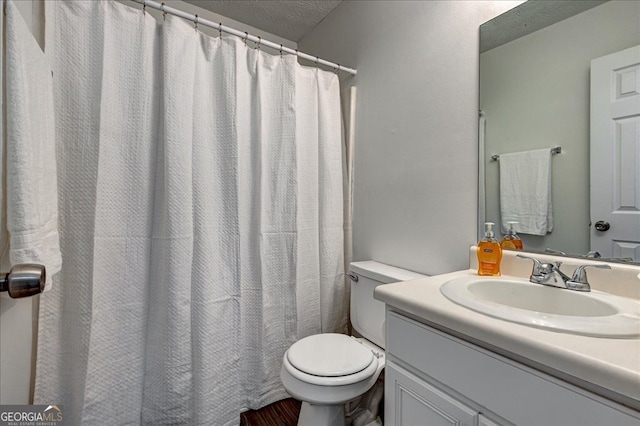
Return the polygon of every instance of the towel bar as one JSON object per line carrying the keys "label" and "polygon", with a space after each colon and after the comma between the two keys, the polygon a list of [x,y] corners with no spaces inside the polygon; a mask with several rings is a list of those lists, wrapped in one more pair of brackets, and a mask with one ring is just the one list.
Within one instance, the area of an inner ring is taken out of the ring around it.
{"label": "towel bar", "polygon": [[[550,150],[552,154],[559,154],[562,152],[562,148],[559,146],[557,147],[551,148]],[[491,160],[494,161],[498,161],[500,157],[501,156],[497,154],[493,154],[491,157]]]}

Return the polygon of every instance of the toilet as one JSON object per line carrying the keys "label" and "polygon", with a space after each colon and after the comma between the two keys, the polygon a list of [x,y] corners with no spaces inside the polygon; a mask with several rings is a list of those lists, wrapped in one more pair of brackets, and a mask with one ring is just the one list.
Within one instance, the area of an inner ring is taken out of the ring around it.
{"label": "toilet", "polygon": [[384,303],[374,299],[374,290],[378,285],[421,278],[423,275],[373,261],[363,261],[350,263],[351,290],[350,311],[352,329],[361,337],[357,337],[331,333],[318,334],[306,337],[293,344],[284,355],[281,371],[281,380],[288,393],[302,402],[298,425],[330,425],[343,426],[345,421],[344,404],[363,395],[376,383],[385,364],[385,339],[384,335],[385,309]]}

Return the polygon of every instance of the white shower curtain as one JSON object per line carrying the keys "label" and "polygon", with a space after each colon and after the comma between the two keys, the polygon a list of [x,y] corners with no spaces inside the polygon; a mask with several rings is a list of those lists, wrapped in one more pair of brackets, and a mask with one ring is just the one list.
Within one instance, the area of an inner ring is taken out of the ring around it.
{"label": "white shower curtain", "polygon": [[315,332],[343,331],[346,326],[343,256],[343,218],[342,143],[338,76],[298,65],[294,56],[272,56],[246,45],[237,37],[210,38],[195,30],[192,23],[170,16],[158,24],[149,14],[112,1],[46,2],[46,50],[54,70],[61,241],[64,268],[56,278],[54,290],[41,297],[35,403],[62,404],[68,424],[185,424],[217,425],[238,423],[240,410],[260,407],[287,396],[278,380],[282,357],[291,342]]}

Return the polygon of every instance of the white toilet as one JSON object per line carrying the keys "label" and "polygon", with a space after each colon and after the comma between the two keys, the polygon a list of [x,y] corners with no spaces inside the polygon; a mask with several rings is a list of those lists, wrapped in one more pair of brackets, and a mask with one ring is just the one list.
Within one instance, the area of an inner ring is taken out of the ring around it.
{"label": "white toilet", "polygon": [[352,262],[350,267],[351,285],[350,313],[353,330],[363,337],[358,338],[341,334],[326,333],[309,336],[293,344],[284,355],[281,371],[281,380],[288,393],[302,402],[302,406],[298,424],[305,426],[344,425],[344,404],[364,394],[375,384],[385,364],[384,339],[385,305],[374,298],[374,289],[379,285],[425,277],[420,274],[372,261]]}

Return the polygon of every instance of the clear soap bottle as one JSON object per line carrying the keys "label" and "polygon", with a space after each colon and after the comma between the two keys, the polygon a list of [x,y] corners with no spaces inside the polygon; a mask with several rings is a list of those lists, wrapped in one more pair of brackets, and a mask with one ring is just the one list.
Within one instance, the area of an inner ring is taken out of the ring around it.
{"label": "clear soap bottle", "polygon": [[523,250],[523,245],[522,241],[516,233],[515,226],[519,222],[507,222],[509,228],[506,235],[504,237],[501,242],[501,247],[504,249]]}
{"label": "clear soap bottle", "polygon": [[502,255],[502,249],[500,244],[494,237],[493,227],[495,224],[491,222],[485,222],[485,237],[479,242],[477,247],[478,269],[478,275],[485,276],[500,276],[500,266]]}

